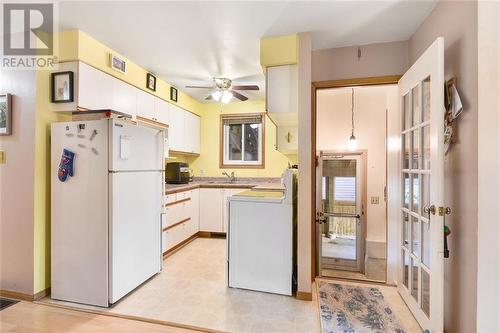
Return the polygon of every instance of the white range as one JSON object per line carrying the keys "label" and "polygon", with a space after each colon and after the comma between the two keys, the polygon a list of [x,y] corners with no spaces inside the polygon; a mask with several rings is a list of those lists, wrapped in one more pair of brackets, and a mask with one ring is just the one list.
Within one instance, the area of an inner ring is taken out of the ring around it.
{"label": "white range", "polygon": [[228,262],[228,285],[232,287],[280,294],[292,295],[293,287],[294,260],[296,216],[296,170],[288,169],[283,174],[281,186],[270,185],[262,186],[233,195],[229,199]]}

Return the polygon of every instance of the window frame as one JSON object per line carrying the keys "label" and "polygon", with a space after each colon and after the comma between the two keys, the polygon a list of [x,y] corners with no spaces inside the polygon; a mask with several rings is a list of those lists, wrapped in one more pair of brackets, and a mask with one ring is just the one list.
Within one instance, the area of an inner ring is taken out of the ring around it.
{"label": "window frame", "polygon": [[[266,113],[243,113],[241,114],[221,114],[220,117],[219,149],[219,168],[223,169],[228,168],[239,169],[237,168],[257,169],[261,169],[265,168],[265,147]],[[251,161],[243,161],[235,163],[233,162],[226,163],[225,158],[225,153],[226,149],[225,145],[226,141],[225,120],[239,120],[243,121],[250,118],[260,118],[261,122],[261,130],[260,155],[261,157],[259,162]]]}

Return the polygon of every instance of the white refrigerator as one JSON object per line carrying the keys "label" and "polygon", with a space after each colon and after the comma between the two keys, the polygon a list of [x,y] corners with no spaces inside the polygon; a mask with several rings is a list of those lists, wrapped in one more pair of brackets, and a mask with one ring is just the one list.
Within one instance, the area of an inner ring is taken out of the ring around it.
{"label": "white refrigerator", "polygon": [[[161,248],[161,208],[164,185],[163,177],[164,131],[156,128],[135,125],[125,121],[114,119],[52,123],[51,142],[51,292],[53,299],[107,307],[114,303],[161,270],[162,265]],[[68,164],[72,164],[72,172],[64,178],[64,172],[68,173]],[[73,154],[72,163],[68,163],[68,155]]]}

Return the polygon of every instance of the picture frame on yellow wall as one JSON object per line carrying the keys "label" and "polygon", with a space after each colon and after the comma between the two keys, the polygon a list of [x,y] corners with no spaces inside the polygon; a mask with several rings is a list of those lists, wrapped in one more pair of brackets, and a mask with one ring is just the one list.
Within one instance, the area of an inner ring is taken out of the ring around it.
{"label": "picture frame on yellow wall", "polygon": [[150,73],[147,73],[146,84],[146,86],[149,90],[156,91],[156,77]]}
{"label": "picture frame on yellow wall", "polygon": [[115,70],[122,73],[126,73],[126,61],[117,56],[118,55],[112,54],[110,52],[110,67]]}
{"label": "picture frame on yellow wall", "polygon": [[176,88],[174,87],[170,87],[170,100],[175,101],[173,102],[177,102],[178,100],[178,92]]}

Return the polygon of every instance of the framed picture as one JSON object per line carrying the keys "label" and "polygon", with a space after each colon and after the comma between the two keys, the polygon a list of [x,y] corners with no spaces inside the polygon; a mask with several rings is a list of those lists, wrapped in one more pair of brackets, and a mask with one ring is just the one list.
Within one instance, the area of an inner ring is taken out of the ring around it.
{"label": "framed picture", "polygon": [[0,94],[0,135],[12,135],[12,119],[11,94]]}
{"label": "framed picture", "polygon": [[74,75],[72,71],[67,71],[63,72],[56,72],[51,74],[51,103],[57,103],[74,102],[74,92],[73,79]]}
{"label": "framed picture", "polygon": [[154,91],[156,91],[156,77],[149,73],[147,73],[146,87],[151,90]]}
{"label": "framed picture", "polygon": [[178,92],[176,88],[174,87],[170,87],[170,100],[175,101],[173,102],[177,102],[178,98]]}
{"label": "framed picture", "polygon": [[110,67],[122,73],[125,73],[126,71],[126,61],[113,54],[110,54]]}

